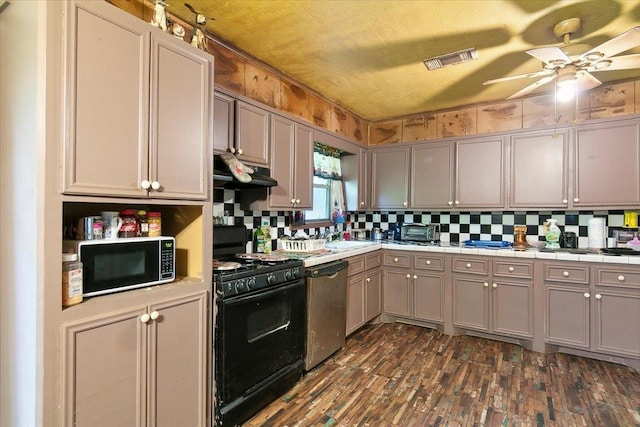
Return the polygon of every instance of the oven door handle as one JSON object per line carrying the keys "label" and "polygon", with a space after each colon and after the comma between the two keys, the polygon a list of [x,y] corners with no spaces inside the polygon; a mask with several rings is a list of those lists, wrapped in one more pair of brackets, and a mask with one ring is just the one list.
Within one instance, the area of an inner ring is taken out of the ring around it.
{"label": "oven door handle", "polygon": [[266,332],[260,335],[248,340],[249,344],[257,341],[263,338],[280,330],[286,329],[290,326],[290,321],[287,322],[287,323],[280,326],[276,328]]}
{"label": "oven door handle", "polygon": [[245,303],[249,301],[263,299],[271,296],[274,294],[289,290],[298,287],[306,285],[304,280],[300,280],[295,282],[272,288],[266,288],[269,290],[264,290],[260,292],[248,295],[244,294],[223,299],[221,301],[223,304],[228,306],[237,304],[241,303]]}

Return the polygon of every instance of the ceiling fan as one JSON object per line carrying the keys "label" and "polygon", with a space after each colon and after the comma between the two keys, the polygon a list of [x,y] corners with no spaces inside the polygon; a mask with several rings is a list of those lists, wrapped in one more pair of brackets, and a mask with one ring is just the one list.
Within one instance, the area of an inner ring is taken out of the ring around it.
{"label": "ceiling fan", "polygon": [[543,85],[557,79],[558,97],[565,95],[568,99],[575,93],[576,87],[580,91],[588,90],[598,86],[602,83],[590,73],[607,70],[640,69],[640,54],[632,54],[621,56],[613,56],[619,53],[640,45],[640,26],[635,27],[581,54],[572,54],[579,45],[571,45],[570,40],[570,35],[580,29],[581,23],[580,18],[572,18],[562,21],[555,25],[553,29],[555,36],[563,38],[563,45],[537,48],[526,51],[526,53],[542,61],[543,69],[537,72],[517,75],[490,80],[482,84],[486,85],[523,78],[541,78],[507,98],[511,99],[523,96]]}

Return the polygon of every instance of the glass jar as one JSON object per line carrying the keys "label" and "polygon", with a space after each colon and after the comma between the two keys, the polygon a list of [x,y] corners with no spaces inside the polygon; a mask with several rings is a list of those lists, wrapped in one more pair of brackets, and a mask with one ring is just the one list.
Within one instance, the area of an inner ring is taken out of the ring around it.
{"label": "glass jar", "polygon": [[78,255],[74,253],[62,253],[62,306],[67,307],[82,302],[83,298],[83,265],[78,259]]}
{"label": "glass jar", "polygon": [[158,237],[162,235],[161,218],[161,212],[149,212],[147,216],[148,224],[148,237]]}
{"label": "glass jar", "polygon": [[137,237],[138,229],[138,225],[135,214],[135,210],[122,210],[120,213],[123,222],[119,232],[119,237],[126,238]]}
{"label": "glass jar", "polygon": [[147,213],[145,210],[138,210],[137,214],[138,230],[138,237],[148,237],[149,235],[149,226],[148,222]]}

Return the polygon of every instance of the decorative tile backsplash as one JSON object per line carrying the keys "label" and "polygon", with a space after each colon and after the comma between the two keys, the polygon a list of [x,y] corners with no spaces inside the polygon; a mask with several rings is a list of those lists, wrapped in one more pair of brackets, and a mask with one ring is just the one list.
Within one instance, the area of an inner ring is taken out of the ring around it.
{"label": "decorative tile backsplash", "polygon": [[[620,228],[623,224],[624,210],[610,210],[608,211],[506,211],[492,212],[418,212],[414,211],[350,212],[347,218],[355,229],[369,229],[377,227],[387,231],[396,223],[435,223],[441,225],[441,240],[447,242],[458,242],[468,240],[488,240],[513,242],[513,225],[527,225],[527,236],[537,236],[539,240],[544,240],[544,222],[550,218],[556,219],[561,230],[575,232],[578,236],[578,247],[588,247],[588,220],[594,217],[604,217],[611,237],[611,228]],[[269,219],[271,227],[277,230],[277,236],[294,234],[289,228],[290,212],[243,211],[235,200],[235,191],[216,189],[214,193],[214,203],[213,210],[214,216],[224,216],[225,210],[235,223],[244,223],[248,229],[252,230],[262,224],[263,219]],[[316,228],[303,230],[309,234],[321,234],[327,231],[343,231],[343,224],[337,226]],[[274,250],[278,243],[274,242]]]}

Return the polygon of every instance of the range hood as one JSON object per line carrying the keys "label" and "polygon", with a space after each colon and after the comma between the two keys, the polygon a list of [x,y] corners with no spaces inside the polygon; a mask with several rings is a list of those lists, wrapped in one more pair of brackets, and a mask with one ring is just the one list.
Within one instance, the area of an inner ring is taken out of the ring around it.
{"label": "range hood", "polygon": [[270,177],[270,169],[252,166],[255,171],[251,176],[252,180],[246,183],[242,182],[235,178],[222,158],[218,155],[214,155],[214,172],[213,179],[215,188],[243,189],[254,188],[265,188],[272,187],[277,185],[277,181]]}

